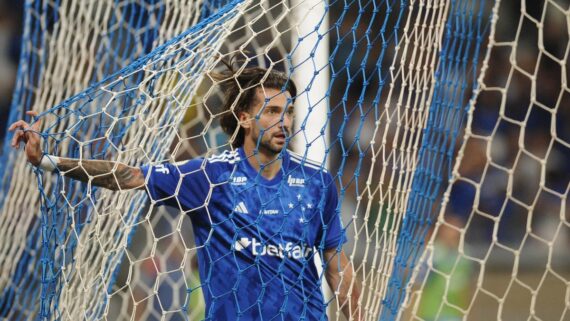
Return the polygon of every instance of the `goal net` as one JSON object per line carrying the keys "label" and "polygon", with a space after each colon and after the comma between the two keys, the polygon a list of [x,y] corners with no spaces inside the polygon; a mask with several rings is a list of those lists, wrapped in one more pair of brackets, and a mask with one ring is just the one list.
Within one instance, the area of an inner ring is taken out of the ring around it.
{"label": "goal net", "polygon": [[568,256],[566,252],[570,235],[568,210],[570,138],[568,128],[568,64],[570,19],[568,1],[496,1],[493,10],[493,19],[484,59],[469,106],[469,117],[461,138],[461,145],[453,164],[449,183],[439,208],[435,227],[431,229],[421,265],[416,268],[415,281],[407,284],[412,290],[405,320],[564,320],[568,318],[568,282],[570,275]]}
{"label": "goal net", "polygon": [[[567,112],[568,2],[551,0],[518,3],[469,0],[397,1],[330,1],[304,0],[224,1],[112,0],[83,2],[27,0],[21,61],[10,121],[22,118],[25,110],[41,111],[43,146],[45,153],[82,160],[101,160],[182,172],[184,161],[192,158],[203,163],[196,172],[207,173],[208,163],[251,161],[256,155],[236,159],[232,144],[238,133],[224,135],[219,120],[235,110],[223,110],[225,79],[212,76],[225,70],[224,62],[232,59],[238,75],[254,65],[283,73],[297,86],[295,126],[286,144],[300,168],[330,173],[339,204],[333,210],[342,218],[344,244],[335,248],[344,250],[351,264],[340,270],[331,271],[332,260],[323,260],[324,248],[304,234],[293,240],[286,228],[296,211],[314,213],[313,228],[326,235],[325,205],[302,200],[309,192],[301,189],[298,203],[279,204],[279,196],[288,190],[280,186],[276,195],[257,194],[243,202],[235,196],[223,222],[209,210],[216,197],[212,195],[193,208],[184,208],[176,191],[165,200],[150,196],[151,192],[126,190],[112,191],[70,179],[64,171],[51,173],[29,168],[22,152],[3,148],[0,192],[0,316],[8,320],[215,320],[216,303],[235,305],[235,314],[225,318],[240,321],[257,314],[269,319],[313,319],[312,309],[327,311],[329,320],[345,320],[347,312],[368,320],[462,320],[495,319],[563,320],[567,315],[568,262],[563,252],[568,240],[567,198],[569,186]],[[261,183],[260,173],[256,179],[237,177],[209,177],[208,196],[229,186],[248,188],[246,180]],[[281,186],[303,185],[316,177],[310,170],[296,178],[284,169]],[[329,271],[342,278],[354,275],[349,287],[327,290]],[[315,285],[290,279],[285,271],[295,265],[300,278],[316,269]],[[217,227],[231,227],[223,243],[212,242]],[[271,233],[261,233],[271,219],[284,222]],[[288,310],[296,299],[305,303],[301,311]],[[234,268],[229,274],[217,268],[222,260]],[[273,308],[275,292],[288,299]],[[264,84],[260,81],[241,88],[240,93]],[[259,213],[250,213],[252,203],[260,208]],[[212,230],[205,239],[197,235]]]}

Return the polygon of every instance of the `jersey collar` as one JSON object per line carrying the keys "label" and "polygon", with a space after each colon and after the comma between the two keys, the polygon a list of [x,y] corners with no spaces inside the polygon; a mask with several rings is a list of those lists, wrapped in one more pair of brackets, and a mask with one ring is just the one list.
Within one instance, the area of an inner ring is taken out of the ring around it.
{"label": "jersey collar", "polygon": [[253,168],[248,159],[250,157],[255,157],[251,155],[249,157],[245,155],[245,152],[241,146],[237,150],[239,154],[241,161],[241,166],[250,178],[265,185],[275,185],[279,183],[285,175],[286,171],[288,170],[289,164],[289,152],[284,148],[278,157],[282,159],[281,169],[278,172],[275,177],[269,180],[259,174],[257,170]]}

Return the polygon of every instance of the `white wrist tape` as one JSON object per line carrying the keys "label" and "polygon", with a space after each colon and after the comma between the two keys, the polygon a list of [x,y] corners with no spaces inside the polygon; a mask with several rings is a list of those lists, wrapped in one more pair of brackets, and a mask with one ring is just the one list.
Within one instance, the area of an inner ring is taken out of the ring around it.
{"label": "white wrist tape", "polygon": [[57,167],[60,161],[59,157],[46,154],[42,156],[42,158],[38,167],[39,168],[45,171],[53,171],[58,168]]}

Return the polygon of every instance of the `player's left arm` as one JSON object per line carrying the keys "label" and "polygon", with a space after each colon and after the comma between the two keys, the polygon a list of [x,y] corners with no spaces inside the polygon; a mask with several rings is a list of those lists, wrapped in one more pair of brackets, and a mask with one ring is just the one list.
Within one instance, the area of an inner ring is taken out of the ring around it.
{"label": "player's left arm", "polygon": [[347,257],[343,250],[339,251],[335,248],[330,248],[323,252],[323,258],[326,263],[326,269],[325,274],[328,284],[335,293],[341,309],[347,320],[351,320],[360,321],[365,319],[359,303],[360,295],[360,286],[356,279],[353,266]]}

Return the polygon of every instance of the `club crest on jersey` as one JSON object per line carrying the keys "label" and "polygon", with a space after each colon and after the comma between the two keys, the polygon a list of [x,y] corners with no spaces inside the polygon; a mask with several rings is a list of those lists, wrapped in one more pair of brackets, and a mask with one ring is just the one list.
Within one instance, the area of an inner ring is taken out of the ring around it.
{"label": "club crest on jersey", "polygon": [[304,258],[308,258],[313,250],[312,248],[306,244],[297,244],[292,242],[288,242],[284,244],[269,244],[261,242],[254,238],[241,237],[234,243],[233,247],[236,251],[240,252],[247,249],[255,256],[272,256],[282,258],[292,258],[298,260]]}
{"label": "club crest on jersey", "polygon": [[289,186],[296,187],[304,187],[305,185],[305,179],[303,178],[296,178],[289,175],[287,181]]}
{"label": "club crest on jersey", "polygon": [[243,176],[235,176],[237,177],[232,177],[231,182],[232,185],[245,185],[247,182],[247,177]]}

